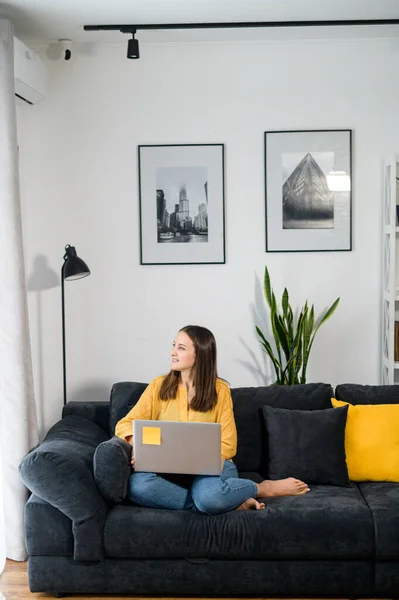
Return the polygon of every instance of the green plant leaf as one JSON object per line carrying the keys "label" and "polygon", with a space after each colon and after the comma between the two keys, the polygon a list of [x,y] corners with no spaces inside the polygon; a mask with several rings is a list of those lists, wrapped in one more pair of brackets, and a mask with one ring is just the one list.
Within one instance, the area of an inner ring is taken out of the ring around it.
{"label": "green plant leaf", "polygon": [[288,324],[288,329],[290,333],[290,336],[293,337],[293,313],[290,303],[288,306],[288,316],[287,320]]}
{"label": "green plant leaf", "polygon": [[276,373],[276,377],[277,379],[281,376],[282,368],[281,361],[279,364],[279,362],[274,355],[270,344],[258,326],[256,326],[256,330],[258,334],[261,339],[261,342],[265,350],[271,359]]}
{"label": "green plant leaf", "polygon": [[304,319],[306,318],[307,307],[305,306],[302,310],[298,318],[295,336],[292,342],[290,349],[290,353],[294,356],[294,360],[290,363],[289,374],[289,379],[291,383],[298,382],[298,374],[301,367],[302,359],[301,353],[302,351],[302,336]]}
{"label": "green plant leaf", "polygon": [[276,313],[273,320],[274,326],[278,337],[277,338],[285,355],[288,361],[289,355],[289,348],[288,337],[284,322],[281,316]]}
{"label": "green plant leaf", "polygon": [[[306,315],[304,320],[303,335],[303,350],[305,357],[308,352],[308,348],[311,334],[313,330],[314,322],[314,306],[312,305],[309,315]],[[305,306],[307,306],[307,302],[306,304]]]}
{"label": "green plant leaf", "polygon": [[271,283],[269,273],[267,267],[265,267],[264,278],[264,294],[268,304],[269,308],[272,308],[272,298]]}
{"label": "green plant leaf", "polygon": [[284,288],[281,301],[282,313],[279,312],[276,297],[271,285],[270,274],[265,266],[264,281],[264,295],[270,311],[271,328],[276,348],[276,355],[270,343],[265,337],[260,329],[256,327],[262,346],[272,361],[276,376],[276,384],[292,385],[306,382],[306,373],[310,352],[318,329],[330,318],[337,308],[340,298],[337,299],[321,318],[319,323],[315,329],[315,314],[313,304],[309,310],[307,299],[299,314],[295,324],[294,314],[289,299],[288,289]]}
{"label": "green plant leaf", "polygon": [[273,291],[271,291],[271,298],[270,317],[272,328],[275,343],[277,352],[279,359],[281,365],[282,362],[279,336],[275,326],[275,319],[278,314],[277,301],[275,295]]}
{"label": "green plant leaf", "polygon": [[289,297],[288,292],[286,288],[285,287],[282,297],[282,304],[283,314],[286,321],[288,320],[288,315]]}
{"label": "green plant leaf", "polygon": [[326,312],[322,318],[321,319],[315,331],[315,334],[324,322],[325,323],[334,313],[340,301],[340,300],[339,296],[336,300]]}

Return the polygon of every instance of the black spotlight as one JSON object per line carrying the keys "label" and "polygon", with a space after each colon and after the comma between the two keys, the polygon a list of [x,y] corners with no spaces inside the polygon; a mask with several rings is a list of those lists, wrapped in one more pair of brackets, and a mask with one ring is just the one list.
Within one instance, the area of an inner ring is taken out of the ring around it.
{"label": "black spotlight", "polygon": [[139,54],[139,41],[134,38],[136,31],[132,31],[133,38],[128,41],[127,58],[132,59],[139,59],[140,55]]}

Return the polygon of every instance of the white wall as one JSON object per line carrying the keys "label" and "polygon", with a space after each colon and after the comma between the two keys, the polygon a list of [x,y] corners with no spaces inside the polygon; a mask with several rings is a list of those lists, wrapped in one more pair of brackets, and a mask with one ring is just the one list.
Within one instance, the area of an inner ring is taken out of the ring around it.
{"label": "white wall", "polygon": [[[19,109],[19,129],[22,196],[36,388],[42,431],[59,418],[62,406],[61,310],[59,275],[65,243],[73,244],[92,270],[91,277],[66,284],[68,379],[69,399],[108,399],[111,384],[123,380],[147,381],[169,369],[169,347],[177,329],[189,323],[202,324],[214,331],[218,342],[220,374],[234,386],[270,383],[270,368],[260,348],[254,325],[266,326],[268,319],[261,289],[264,266],[268,266],[278,296],[287,285],[294,307],[302,305],[307,297],[319,314],[340,295],[342,301],[334,317],[318,332],[309,368],[307,381],[380,383],[381,186],[383,157],[398,150],[399,44],[392,40],[326,40],[247,43],[141,44],[139,62],[125,59],[126,44],[98,47],[94,55],[77,54],[71,62],[48,62],[50,90],[45,104]],[[265,130],[351,128],[353,130],[353,246],[352,252],[265,253],[263,135]],[[137,144],[225,143],[226,229],[226,265],[139,266]]]}

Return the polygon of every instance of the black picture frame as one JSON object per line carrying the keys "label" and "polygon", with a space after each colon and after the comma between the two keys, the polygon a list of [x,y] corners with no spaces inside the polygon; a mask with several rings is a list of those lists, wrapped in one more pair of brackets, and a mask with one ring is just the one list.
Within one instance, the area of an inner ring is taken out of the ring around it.
{"label": "black picture frame", "polygon": [[266,252],[303,252],[352,251],[352,129],[327,129],[325,130],[299,130],[265,131],[264,137]]}
{"label": "black picture frame", "polygon": [[212,143],[208,144],[174,144],[138,145],[140,245],[140,265],[201,264],[225,264],[225,195],[224,172],[224,144]]}

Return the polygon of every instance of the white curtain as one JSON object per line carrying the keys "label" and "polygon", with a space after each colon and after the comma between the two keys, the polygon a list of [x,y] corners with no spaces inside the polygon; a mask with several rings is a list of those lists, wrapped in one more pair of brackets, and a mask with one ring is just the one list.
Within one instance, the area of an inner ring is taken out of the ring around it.
{"label": "white curtain", "polygon": [[38,441],[36,412],[34,398],[24,262],[19,191],[18,156],[14,86],[13,43],[13,27],[9,21],[0,19],[0,491],[0,572],[4,567],[5,557],[18,561],[26,560],[23,520],[24,507],[27,497],[27,492],[19,477],[18,466],[21,459]]}

